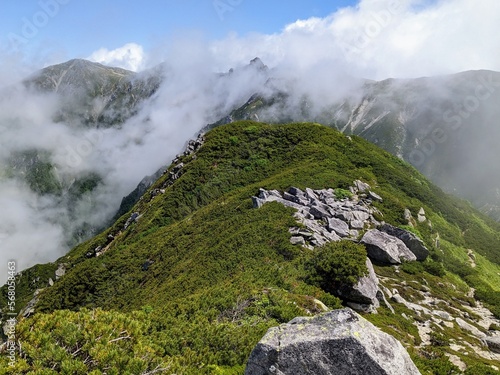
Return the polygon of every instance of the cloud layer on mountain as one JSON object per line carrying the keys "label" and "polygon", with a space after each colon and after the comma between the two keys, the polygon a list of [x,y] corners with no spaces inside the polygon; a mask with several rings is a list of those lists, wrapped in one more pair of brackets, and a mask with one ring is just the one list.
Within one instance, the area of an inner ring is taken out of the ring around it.
{"label": "cloud layer on mountain", "polygon": [[119,67],[133,71],[140,71],[143,67],[144,51],[143,47],[136,43],[130,43],[113,50],[109,50],[106,48],[101,48],[98,50],[93,52],[87,59],[88,60],[100,63],[105,65]]}
{"label": "cloud layer on mountain", "polygon": [[[206,62],[203,50],[199,50],[200,55],[193,57],[194,50],[186,55],[179,54],[183,59],[156,69],[154,73],[163,72],[164,82],[151,99],[143,103],[138,114],[119,126],[94,128],[83,123],[59,121],[57,114],[63,104],[67,107],[72,96],[70,90],[65,91],[65,100],[55,93],[42,93],[27,88],[20,84],[1,87],[0,98],[0,203],[4,209],[4,218],[0,224],[0,264],[6,264],[7,260],[16,259],[20,270],[37,263],[55,259],[68,251],[68,241],[74,231],[86,223],[95,227],[102,227],[116,212],[122,198],[133,190],[142,178],[155,172],[162,166],[167,165],[182,149],[187,140],[195,136],[207,123],[215,121],[243,102],[259,88],[263,87],[268,77],[261,65],[237,69],[230,74],[216,74]],[[96,172],[103,180],[93,192],[74,202],[67,202],[71,197],[67,194],[37,194],[31,190],[23,177],[25,173],[19,165],[26,165],[18,152],[36,150],[45,152],[65,193],[77,179]]]}
{"label": "cloud layer on mountain", "polygon": [[404,78],[454,73],[467,70],[480,69],[500,70],[500,36],[497,32],[497,17],[500,12],[500,3],[494,0],[486,0],[479,4],[472,0],[446,0],[434,1],[412,0],[363,0],[355,7],[343,8],[325,18],[313,18],[298,21],[285,27],[280,34],[266,35],[231,36],[211,45],[215,55],[222,56],[231,64],[249,59],[254,55],[259,56],[270,66],[281,64],[294,64],[300,67],[312,67],[323,60],[352,75],[373,79],[384,79],[389,77]]}

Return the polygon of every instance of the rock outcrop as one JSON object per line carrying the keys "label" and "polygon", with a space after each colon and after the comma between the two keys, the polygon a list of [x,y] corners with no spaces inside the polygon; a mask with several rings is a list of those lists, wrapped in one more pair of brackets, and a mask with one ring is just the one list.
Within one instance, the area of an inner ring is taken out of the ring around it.
{"label": "rock outcrop", "polygon": [[[381,224],[374,218],[375,214],[382,215],[372,204],[373,200],[383,199],[374,193],[370,194],[370,185],[358,180],[354,182],[355,186],[350,188],[352,194],[350,198],[341,195],[337,196],[334,189],[314,190],[306,187],[305,191],[295,187],[291,187],[288,192],[281,193],[276,190],[270,190],[260,189],[257,196],[252,197],[254,207],[258,208],[267,202],[277,202],[297,210],[295,215],[299,222],[308,229],[302,232],[297,228],[291,228],[292,237],[291,241],[295,244],[305,244],[310,247],[321,246],[330,241],[339,241],[343,238],[357,240],[359,235],[359,231],[375,227]],[[298,240],[297,236],[304,236],[304,241]]]}
{"label": "rock outcrop", "polygon": [[500,353],[500,336],[495,336],[497,337],[485,337],[484,339],[488,347],[492,352],[496,353]]}
{"label": "rock outcrop", "polygon": [[[295,186],[282,193],[276,190],[259,189],[257,196],[252,197],[254,207],[259,208],[267,202],[277,202],[296,210],[295,217],[306,228],[294,227],[288,229],[291,235],[290,242],[294,245],[300,245],[312,250],[329,242],[345,240],[359,241],[360,233],[367,230],[361,241],[367,248],[368,257],[379,263],[394,264],[400,264],[404,260],[425,260],[428,254],[428,250],[420,239],[408,231],[377,221],[373,215],[383,216],[373,205],[373,201],[382,201],[381,197],[371,191],[370,185],[357,179],[346,194],[345,190],[324,189],[318,190],[307,188],[303,191]],[[349,306],[358,311],[373,312],[380,306],[380,298],[389,305],[378,288],[378,280],[373,268],[371,261],[367,258],[368,275],[360,279],[356,285],[343,285],[337,291],[337,295],[343,299]],[[378,227],[382,230],[371,229]]]}
{"label": "rock outcrop", "polygon": [[372,264],[369,258],[366,259],[366,264],[369,274],[359,279],[359,281],[353,286],[348,285],[341,287],[338,291],[338,295],[347,301],[347,305],[358,311],[370,312],[374,312],[380,305],[377,295],[379,291],[379,281],[376,275]]}
{"label": "rock outcrop", "polygon": [[379,227],[379,230],[397,238],[400,239],[415,256],[418,261],[424,261],[429,254],[429,250],[425,246],[423,242],[414,234],[406,230],[387,224],[383,224],[383,225]]}
{"label": "rock outcrop", "polygon": [[65,275],[66,271],[67,264],[60,263],[56,271],[55,272],[55,276],[56,280],[60,278]]}
{"label": "rock outcrop", "polygon": [[404,260],[409,261],[413,261],[417,259],[416,257],[401,240],[384,232],[382,232],[376,229],[373,229],[366,232],[362,238],[361,241],[366,247],[368,255],[371,259],[377,262],[387,264],[399,264]]}
{"label": "rock outcrop", "polygon": [[328,375],[332,374],[341,375],[416,375],[420,373],[402,345],[390,335],[384,333],[350,309],[343,309],[331,311],[311,318],[296,318],[288,323],[270,329],[254,349],[249,358],[245,375]]}
{"label": "rock outcrop", "polygon": [[417,219],[419,223],[422,223],[426,221],[427,220],[425,210],[422,208],[420,208]]}

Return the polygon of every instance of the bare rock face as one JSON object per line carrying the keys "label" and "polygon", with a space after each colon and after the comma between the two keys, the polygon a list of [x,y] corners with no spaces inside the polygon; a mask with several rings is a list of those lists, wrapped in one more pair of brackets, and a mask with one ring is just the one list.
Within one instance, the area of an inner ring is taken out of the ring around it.
{"label": "bare rock face", "polygon": [[383,232],[400,239],[416,257],[418,261],[423,261],[428,257],[429,251],[425,246],[423,242],[414,234],[401,228],[395,227],[388,224],[383,224],[379,229]]}
{"label": "bare rock face", "polygon": [[366,247],[368,255],[370,259],[380,263],[393,264],[400,264],[403,260],[412,261],[416,260],[416,257],[400,239],[375,229],[366,232],[361,241]]}
{"label": "bare rock face", "polygon": [[344,309],[331,311],[311,318],[295,318],[291,322],[270,329],[254,349],[249,358],[245,375],[331,375],[416,375],[420,373],[402,345],[391,336],[381,331],[373,325],[350,309]]}

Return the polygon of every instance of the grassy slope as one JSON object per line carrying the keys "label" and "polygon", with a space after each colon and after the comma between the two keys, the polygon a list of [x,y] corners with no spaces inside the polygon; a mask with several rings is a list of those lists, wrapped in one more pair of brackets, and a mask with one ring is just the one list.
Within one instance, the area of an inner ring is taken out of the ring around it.
{"label": "grassy slope", "polygon": [[[500,262],[499,225],[477,213],[466,203],[445,195],[409,165],[358,137],[349,138],[334,130],[315,124],[296,124],[273,126],[249,122],[240,122],[218,128],[208,133],[206,142],[195,159],[186,156],[183,176],[163,194],[152,198],[148,192],[134,209],[142,214],[138,221],[118,235],[129,215],[125,215],[104,233],[77,247],[59,261],[72,265],[65,276],[41,294],[38,310],[49,314],[58,309],[101,308],[129,313],[135,310],[146,310],[150,321],[148,335],[155,344],[156,355],[166,362],[172,372],[192,374],[211,373],[239,373],[251,349],[269,327],[315,310],[314,296],[333,308],[340,305],[336,298],[305,282],[304,264],[310,254],[289,244],[288,227],[295,225],[291,210],[277,204],[268,204],[259,210],[253,209],[250,198],[260,188],[284,190],[291,186],[303,188],[348,187],[354,179],[361,179],[371,184],[385,201],[377,204],[388,223],[404,225],[403,209],[408,208],[415,214],[423,206],[434,225],[421,224],[416,229],[432,250],[433,258],[478,287],[494,304],[500,282],[496,271]],[[486,283],[482,274],[462,263],[468,247],[478,254],[478,268],[488,270]],[[116,236],[106,253],[97,258],[85,259],[85,252],[105,243],[110,232]],[[404,326],[404,319],[383,313],[387,320],[373,320],[380,325]],[[438,232],[444,246],[438,251],[433,245]],[[425,370],[430,360],[417,355],[420,367]],[[161,178],[151,189],[160,188],[169,174]],[[391,332],[402,340],[405,328]],[[153,262],[147,271],[141,268],[147,259]],[[18,293],[28,295],[32,290],[26,286]],[[423,273],[431,282],[434,276]],[[21,324],[32,324],[30,318]],[[393,271],[380,269],[381,273]]]}

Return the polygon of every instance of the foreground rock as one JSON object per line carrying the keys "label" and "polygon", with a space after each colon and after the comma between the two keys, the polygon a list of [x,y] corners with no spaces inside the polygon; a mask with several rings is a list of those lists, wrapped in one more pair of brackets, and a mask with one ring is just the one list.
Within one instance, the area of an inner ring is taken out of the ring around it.
{"label": "foreground rock", "polygon": [[369,258],[376,262],[390,264],[399,264],[404,260],[409,261],[413,261],[417,259],[416,257],[400,239],[375,229],[366,232],[361,241],[366,247]]}
{"label": "foreground rock", "polygon": [[295,318],[291,322],[270,329],[254,349],[250,356],[244,375],[331,375],[415,375],[420,373],[401,344],[391,336],[384,333],[350,309],[342,309],[328,312],[312,318]]}

